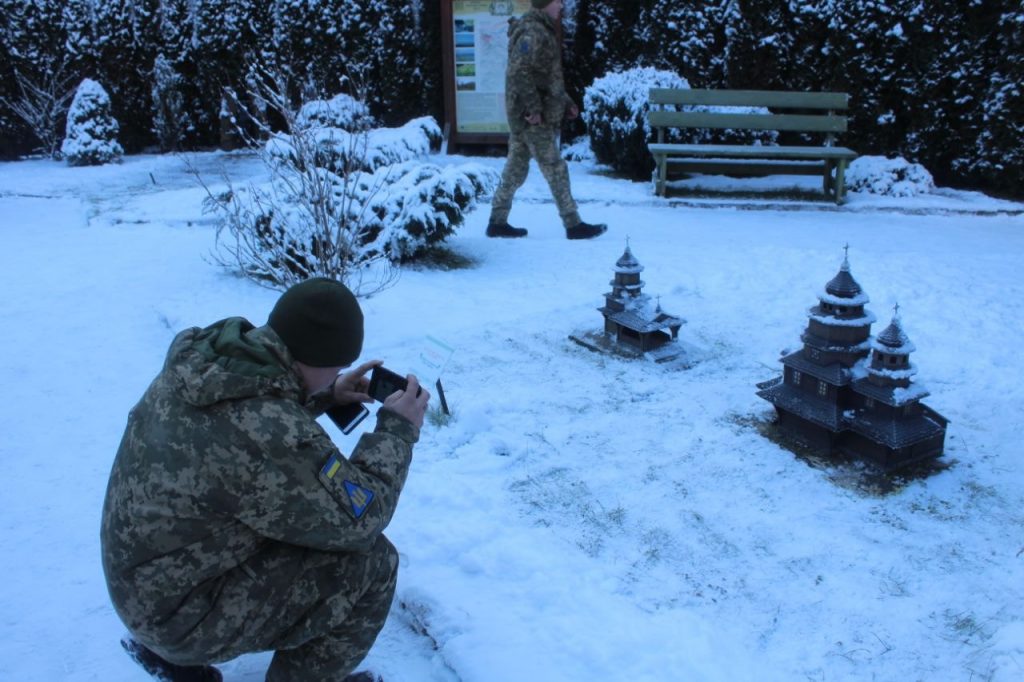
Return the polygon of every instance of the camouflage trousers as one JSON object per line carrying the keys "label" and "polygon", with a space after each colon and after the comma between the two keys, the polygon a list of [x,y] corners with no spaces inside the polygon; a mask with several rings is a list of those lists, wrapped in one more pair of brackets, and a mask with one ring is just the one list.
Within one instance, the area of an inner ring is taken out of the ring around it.
{"label": "camouflage trousers", "polygon": [[570,181],[567,164],[560,156],[556,143],[557,128],[547,125],[530,126],[524,131],[510,133],[507,158],[499,186],[492,200],[490,223],[497,224],[507,223],[514,195],[524,182],[528,174],[530,158],[535,159],[550,188],[564,226],[568,228],[576,225],[581,221],[576,204],[571,194]]}
{"label": "camouflage trousers", "polygon": [[332,553],[275,543],[226,575],[208,615],[177,646],[156,648],[171,661],[186,663],[226,661],[245,653],[275,650],[266,678],[267,682],[339,682],[363,660],[383,626],[391,606],[397,578],[398,552],[382,534],[367,553]]}

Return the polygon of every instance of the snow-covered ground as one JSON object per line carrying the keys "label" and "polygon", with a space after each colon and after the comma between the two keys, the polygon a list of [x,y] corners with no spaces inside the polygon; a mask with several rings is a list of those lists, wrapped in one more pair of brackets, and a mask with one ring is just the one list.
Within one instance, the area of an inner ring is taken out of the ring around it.
{"label": "snow-covered ground", "polygon": [[[847,205],[746,192],[796,183],[813,192],[814,179],[775,178],[745,182],[707,178],[702,187],[733,192],[711,196],[692,187],[670,199],[654,198],[649,184],[617,180],[591,165],[573,163],[571,176],[584,219],[609,222],[609,234],[589,242],[568,242],[536,167],[519,195],[511,220],[532,230],[525,240],[489,240],[482,236],[489,206],[482,204],[450,243],[474,267],[449,270],[408,268],[394,287],[366,301],[367,353],[397,370],[415,366],[428,334],[457,349],[442,377],[455,416],[449,424],[426,426],[398,512],[387,533],[403,555],[397,603],[366,664],[391,682],[826,680],[1024,680],[1024,359],[1022,345],[1024,205],[946,189],[901,199],[852,194]],[[47,160],[0,164],[0,271],[3,275],[0,438],[0,680],[126,682],[144,677],[116,644],[123,629],[108,602],[98,557],[99,514],[109,468],[129,410],[158,369],[175,332],[235,314],[262,323],[278,294],[232,276],[208,261],[215,229],[179,157],[134,156],[120,165],[73,169]],[[880,332],[897,301],[930,406],[949,418],[944,471],[879,496],[848,485],[848,471],[809,466],[760,434],[772,408],[755,396],[755,384],[776,375],[780,350],[796,348],[815,296],[838,269],[848,242],[853,274],[869,295]],[[569,334],[599,328],[602,299],[627,239],[663,309],[687,319],[681,335],[703,358],[689,370],[595,354],[571,342]],[[192,161],[215,183],[222,166],[235,182],[261,174],[260,163],[247,155],[199,154]],[[261,681],[269,655],[260,653],[223,665],[228,682]],[[355,444],[327,424],[344,450]]]}

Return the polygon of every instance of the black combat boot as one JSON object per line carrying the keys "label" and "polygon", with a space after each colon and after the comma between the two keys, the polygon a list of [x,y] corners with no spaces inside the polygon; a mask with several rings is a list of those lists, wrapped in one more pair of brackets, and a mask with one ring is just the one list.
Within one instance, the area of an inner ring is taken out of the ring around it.
{"label": "black combat boot", "polygon": [[490,223],[486,230],[486,236],[494,238],[518,238],[527,236],[528,232],[527,229],[510,226],[507,222],[505,223]]}
{"label": "black combat boot", "polygon": [[222,676],[219,670],[212,666],[184,666],[172,663],[164,659],[157,654],[129,636],[125,636],[121,641],[123,647],[130,657],[155,679],[164,682],[222,682]]}
{"label": "black combat boot", "polygon": [[607,229],[607,224],[590,224],[582,221],[573,227],[567,228],[566,233],[567,238],[571,240],[586,239],[590,239],[598,236],[604,233]]}

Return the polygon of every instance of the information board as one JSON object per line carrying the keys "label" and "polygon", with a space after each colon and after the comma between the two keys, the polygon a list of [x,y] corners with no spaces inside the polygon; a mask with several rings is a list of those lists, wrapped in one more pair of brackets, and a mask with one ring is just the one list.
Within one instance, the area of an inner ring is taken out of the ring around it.
{"label": "information board", "polygon": [[508,128],[505,107],[505,73],[507,61],[509,19],[514,16],[520,16],[531,9],[530,0],[441,0],[443,25],[447,121],[450,127],[450,141],[457,143],[503,143],[507,140]]}

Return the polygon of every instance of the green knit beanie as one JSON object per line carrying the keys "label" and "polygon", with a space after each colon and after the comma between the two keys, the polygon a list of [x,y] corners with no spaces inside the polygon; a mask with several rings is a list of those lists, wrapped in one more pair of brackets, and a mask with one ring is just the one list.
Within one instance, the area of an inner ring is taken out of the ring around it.
{"label": "green knit beanie", "polygon": [[551,3],[554,0],[531,0],[532,7],[539,9],[542,9]]}
{"label": "green knit beanie", "polygon": [[340,367],[350,365],[361,353],[364,333],[362,312],[356,298],[348,288],[339,282],[325,278],[313,278],[292,286],[280,297],[270,314],[268,324],[282,340],[297,361],[315,367]]}

